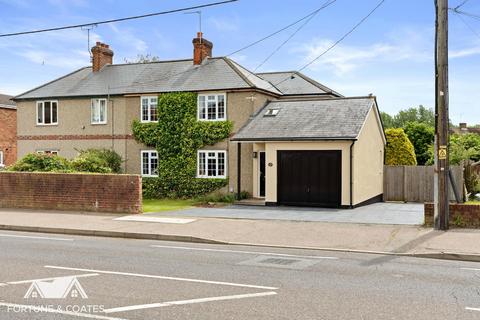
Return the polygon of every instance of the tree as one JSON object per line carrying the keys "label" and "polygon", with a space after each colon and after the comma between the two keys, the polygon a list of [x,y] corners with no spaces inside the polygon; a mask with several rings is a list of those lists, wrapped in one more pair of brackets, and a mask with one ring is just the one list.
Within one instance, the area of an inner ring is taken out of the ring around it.
{"label": "tree", "polygon": [[138,54],[136,58],[132,60],[130,60],[126,58],[124,59],[125,63],[129,63],[127,64],[134,63],[145,63],[156,62],[160,61],[160,58],[158,56],[154,56],[150,54],[144,54],[146,55],[140,54]]}
{"label": "tree", "polygon": [[435,117],[433,109],[425,107],[421,105],[417,107],[412,107],[408,109],[400,110],[396,115],[392,116],[386,113],[382,112],[382,119],[384,123],[385,128],[404,128],[410,122],[414,122],[423,123],[429,126],[434,127],[435,121]]}
{"label": "tree", "polygon": [[[466,134],[454,134],[450,136],[449,149],[449,163],[455,165],[460,164],[464,161],[470,160],[476,162],[480,160],[480,135],[473,133],[468,133]],[[434,156],[433,145],[430,148],[430,157],[427,163],[430,164],[434,164]]]}
{"label": "tree", "polygon": [[420,165],[425,165],[428,161],[430,157],[429,147],[433,144],[434,140],[434,128],[425,123],[415,122],[408,122],[405,126],[404,130],[414,147],[416,156],[417,164]]}
{"label": "tree", "polygon": [[414,148],[408,137],[405,133],[403,129],[399,128],[392,128],[386,130],[386,134],[387,142],[385,154],[385,164],[394,166],[401,165],[416,165],[417,163]]}
{"label": "tree", "polygon": [[389,114],[385,112],[380,112],[380,114],[382,121],[383,125],[385,129],[392,128],[394,127],[394,122],[393,117]]}

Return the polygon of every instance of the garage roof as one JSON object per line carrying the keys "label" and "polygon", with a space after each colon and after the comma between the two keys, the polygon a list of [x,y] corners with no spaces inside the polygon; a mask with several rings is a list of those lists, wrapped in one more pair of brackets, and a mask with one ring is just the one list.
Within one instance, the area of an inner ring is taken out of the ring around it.
{"label": "garage roof", "polygon": [[318,100],[285,100],[268,102],[263,108],[253,115],[250,121],[233,136],[232,141],[281,141],[304,140],[329,140],[333,139],[344,140],[356,139],[365,121],[369,111],[375,104],[375,97],[351,97],[347,98],[337,98]]}

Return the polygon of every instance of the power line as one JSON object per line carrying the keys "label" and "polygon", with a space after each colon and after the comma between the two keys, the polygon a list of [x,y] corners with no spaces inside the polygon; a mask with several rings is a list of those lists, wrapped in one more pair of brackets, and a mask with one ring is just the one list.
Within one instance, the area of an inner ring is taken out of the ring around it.
{"label": "power line", "polygon": [[458,14],[464,15],[477,20],[480,20],[480,15],[475,14],[471,13],[456,9],[457,8],[449,8],[449,10],[451,10]]}
{"label": "power line", "polygon": [[322,8],[317,9],[303,17],[297,20],[278,30],[268,35],[241,48],[226,55],[227,57],[235,54],[251,47],[272,37],[280,33],[301,22],[302,21],[307,19],[313,15],[314,15],[319,11],[323,9],[323,7],[327,7],[325,6],[320,7]]}
{"label": "power line", "polygon": [[[299,69],[297,71],[299,72],[305,69],[329,52],[334,48],[341,42],[351,34],[362,24],[385,2],[385,0],[381,0],[373,9],[356,24],[347,32],[340,38],[320,54],[303,66]],[[276,86],[290,79],[290,76],[273,85]]]}
{"label": "power line", "polygon": [[454,8],[454,10],[458,10],[458,9],[466,4],[469,0],[465,0],[462,2]]}
{"label": "power line", "polygon": [[316,16],[318,12],[329,6],[335,2],[337,1],[335,0],[327,0],[322,6],[310,14],[310,17],[304,21],[304,23],[299,26],[291,35],[276,48],[258,65],[254,68],[253,73],[254,73],[262,66],[274,55],[287,43]]}
{"label": "power line", "polygon": [[[295,21],[282,28],[275,31],[263,37],[228,54],[224,57],[229,57],[235,54],[245,50],[272,37],[309,18],[314,15],[319,11],[331,4],[332,3],[326,3],[321,7],[315,10]],[[188,69],[177,73],[153,80],[140,83],[145,84],[154,83],[168,78],[173,77],[187,73],[192,71],[192,69]],[[207,62],[207,65],[215,63],[221,59],[216,60]],[[117,86],[110,89],[117,89],[125,87],[130,87],[128,86]],[[197,70],[205,65],[204,64],[198,66]],[[333,2],[337,0],[329,0]]]}
{"label": "power line", "polygon": [[0,37],[8,37],[22,35],[39,33],[55,31],[69,29],[85,27],[96,25],[106,24],[116,22],[120,22],[130,20],[145,18],[154,16],[170,14],[184,11],[188,11],[196,9],[208,7],[221,5],[238,1],[240,0],[226,0],[222,1],[195,6],[188,7],[176,9],[171,10],[140,15],[121,18],[87,23],[83,24],[71,25],[66,26],[43,29],[11,33],[4,34],[0,34]]}
{"label": "power line", "polygon": [[454,11],[454,12],[456,15],[465,26],[467,26],[468,29],[480,39],[480,34],[468,23],[467,22],[461,15]]}

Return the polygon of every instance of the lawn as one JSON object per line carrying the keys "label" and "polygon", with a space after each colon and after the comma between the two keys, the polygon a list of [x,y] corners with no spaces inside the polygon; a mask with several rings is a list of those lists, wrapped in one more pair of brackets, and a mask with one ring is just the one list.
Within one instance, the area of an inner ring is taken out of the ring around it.
{"label": "lawn", "polygon": [[190,199],[143,199],[143,213],[153,212],[157,212],[177,210],[186,209],[191,207],[199,203],[198,200]]}

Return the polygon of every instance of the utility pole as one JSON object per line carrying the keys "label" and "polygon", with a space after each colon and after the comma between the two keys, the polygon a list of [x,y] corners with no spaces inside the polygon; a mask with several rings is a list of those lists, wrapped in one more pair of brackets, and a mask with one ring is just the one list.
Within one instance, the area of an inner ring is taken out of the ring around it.
{"label": "utility pole", "polygon": [[436,176],[435,183],[435,205],[434,226],[436,230],[448,230],[449,226],[449,184],[448,186],[449,162],[448,148],[449,140],[449,117],[448,104],[449,100],[448,87],[448,0],[435,0],[436,10],[435,56],[435,88],[435,151],[436,155],[435,172]]}

